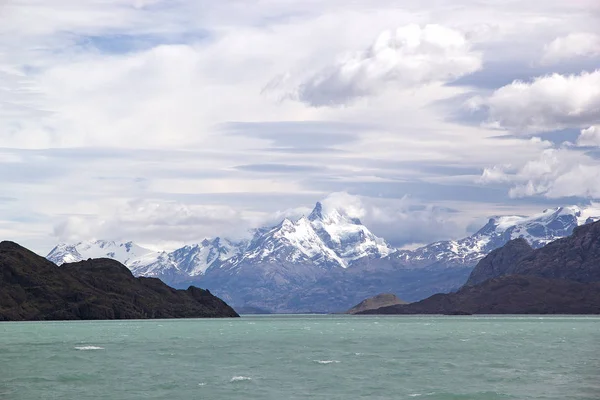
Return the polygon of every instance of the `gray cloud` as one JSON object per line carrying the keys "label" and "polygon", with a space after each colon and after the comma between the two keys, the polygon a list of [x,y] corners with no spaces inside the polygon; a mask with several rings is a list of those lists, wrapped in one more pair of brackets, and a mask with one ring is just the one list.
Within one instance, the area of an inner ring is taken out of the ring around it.
{"label": "gray cloud", "polygon": [[400,199],[407,195],[410,195],[420,199],[425,202],[438,201],[462,201],[485,202],[495,203],[495,202],[508,200],[509,198],[504,189],[499,188],[485,187],[473,185],[469,186],[463,185],[448,185],[424,182],[423,181],[393,182],[363,182],[359,181],[339,182],[328,180],[322,180],[320,181],[312,181],[311,186],[322,190],[339,191],[344,191],[363,196],[370,196],[383,198]]}
{"label": "gray cloud", "polygon": [[279,122],[234,122],[225,124],[222,128],[223,133],[233,136],[250,137],[269,141],[271,145],[277,149],[295,149],[301,151],[305,151],[318,149],[325,150],[340,145],[352,143],[357,141],[361,133],[374,128],[373,126],[364,124],[354,124],[331,121],[283,121]]}
{"label": "gray cloud", "polygon": [[496,89],[510,84],[516,81],[528,81],[533,77],[545,76],[554,73],[563,75],[578,74],[582,71],[592,71],[598,67],[599,59],[577,60],[566,60],[557,65],[552,66],[548,66],[536,64],[532,61],[517,61],[503,59],[496,61],[492,61],[485,63],[483,68],[468,75],[459,78],[452,82],[448,83],[449,86],[466,86],[484,89]]}
{"label": "gray cloud", "polygon": [[250,164],[248,165],[244,165],[236,166],[235,169],[251,172],[264,173],[273,173],[277,174],[282,173],[293,173],[316,172],[324,172],[325,168],[307,165],[274,164]]}
{"label": "gray cloud", "polygon": [[326,147],[269,147],[261,150],[271,153],[294,154],[312,154],[335,153],[342,153],[347,152],[343,150],[324,146]]}

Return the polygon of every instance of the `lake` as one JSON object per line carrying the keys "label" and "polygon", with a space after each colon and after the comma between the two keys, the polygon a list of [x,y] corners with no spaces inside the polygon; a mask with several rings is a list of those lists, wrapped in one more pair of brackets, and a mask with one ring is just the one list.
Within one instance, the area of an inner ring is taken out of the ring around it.
{"label": "lake", "polygon": [[0,323],[0,400],[54,399],[344,399],[519,399],[583,399],[600,400],[600,316],[402,316],[280,315],[276,316],[244,316],[239,319],[201,320],[163,320]]}

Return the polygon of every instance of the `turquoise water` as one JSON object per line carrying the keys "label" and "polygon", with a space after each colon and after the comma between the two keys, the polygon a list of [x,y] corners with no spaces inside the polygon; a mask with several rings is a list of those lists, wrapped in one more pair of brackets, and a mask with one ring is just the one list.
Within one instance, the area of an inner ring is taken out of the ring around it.
{"label": "turquoise water", "polygon": [[54,399],[406,399],[600,399],[600,317],[498,317],[255,316],[232,320],[184,320],[0,323],[0,400]]}

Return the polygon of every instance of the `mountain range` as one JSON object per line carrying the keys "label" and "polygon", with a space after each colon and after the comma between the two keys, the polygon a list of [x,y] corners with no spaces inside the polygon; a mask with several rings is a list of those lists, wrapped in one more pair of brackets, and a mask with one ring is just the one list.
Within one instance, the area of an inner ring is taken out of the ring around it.
{"label": "mountain range", "polygon": [[397,249],[372,233],[360,220],[349,215],[342,209],[326,209],[318,202],[310,214],[294,220],[286,218],[275,226],[256,229],[251,240],[235,241],[217,237],[170,252],[148,250],[131,242],[96,241],[57,245],[47,256],[50,261],[59,264],[100,257],[112,258],[124,264],[137,276],[157,277],[174,287],[186,287],[191,284],[207,288],[235,307],[253,307],[276,312],[336,312],[345,310],[364,299],[383,292],[393,292],[408,301],[417,301],[436,293],[456,290],[465,283],[474,266],[486,255],[513,239],[521,238],[534,248],[538,248],[557,239],[570,235],[574,228],[600,219],[600,209],[571,206],[549,209],[532,216],[498,216],[490,218],[488,223],[474,234],[463,239],[436,242],[413,250]]}

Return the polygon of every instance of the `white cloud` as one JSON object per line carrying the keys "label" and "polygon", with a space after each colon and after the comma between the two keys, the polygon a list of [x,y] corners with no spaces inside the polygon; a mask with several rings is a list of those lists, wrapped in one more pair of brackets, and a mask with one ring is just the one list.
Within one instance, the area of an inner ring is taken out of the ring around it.
{"label": "white cloud", "polygon": [[[313,207],[302,206],[274,212],[253,212],[234,207],[215,204],[195,205],[172,201],[138,199],[126,201],[112,201],[93,205],[97,208],[111,210],[100,215],[94,212],[87,214],[74,214],[66,216],[55,223],[53,233],[57,241],[72,243],[84,240],[97,240],[134,241],[157,249],[178,247],[185,243],[197,243],[203,239],[218,236],[234,239],[250,238],[252,228],[277,225],[284,218],[298,218],[309,213]],[[422,204],[419,200],[406,196],[398,200],[373,198],[349,194],[345,192],[332,193],[321,200],[325,213],[334,209],[342,210],[351,217],[358,218],[374,233],[394,245],[402,245],[418,243],[429,243],[435,240],[461,237],[466,235],[465,227],[472,216],[468,214],[458,214],[442,207]]]}
{"label": "white cloud", "polygon": [[489,122],[493,125],[508,129],[517,133],[531,133],[549,131],[572,127],[578,127],[589,126],[600,121],[600,69],[590,73],[586,72],[576,75],[567,75],[555,74],[538,77],[530,82],[517,81],[496,90],[488,97],[480,98],[476,106],[488,108],[489,116]]}
{"label": "white cloud", "polygon": [[399,88],[410,88],[431,83],[448,82],[480,69],[482,65],[481,54],[471,50],[469,42],[462,33],[453,29],[434,24],[425,25],[422,29],[419,25],[412,24],[395,29],[382,32],[369,48],[358,53],[343,56],[333,65],[325,68],[302,82],[294,95],[297,99],[313,106],[332,106],[350,103],[357,98],[378,94],[389,85]]}
{"label": "white cloud", "polygon": [[221,235],[236,238],[249,236],[249,230],[261,219],[251,213],[245,213],[232,207],[208,204],[204,205],[194,205],[158,200],[139,199],[123,202],[103,204],[99,206],[112,211],[102,216],[91,214],[87,215],[83,214],[70,215],[54,225],[54,234],[60,241],[69,242],[98,239],[121,240],[129,240],[159,246],[165,242],[178,244],[199,242],[204,239]]}
{"label": "white cloud", "polygon": [[336,209],[343,209],[347,215],[353,218],[363,218],[367,212],[363,203],[364,201],[358,196],[351,195],[345,192],[338,192],[328,195],[326,198],[322,200],[323,210],[326,213]]}
{"label": "white cloud", "polygon": [[375,234],[385,239],[394,245],[402,245],[418,243],[428,243],[437,240],[460,237],[466,233],[464,229],[465,221],[468,217],[464,215],[457,216],[447,209],[437,206],[425,205],[417,199],[406,196],[400,199],[383,199],[354,195],[344,192],[337,192],[329,195],[322,200],[324,213],[334,209],[342,210],[351,217],[358,218]]}
{"label": "white cloud", "polygon": [[600,188],[597,184],[600,178],[600,164],[595,160],[584,154],[565,148],[559,149],[547,149],[542,152],[539,158],[529,161],[517,168],[513,168],[509,166],[496,166],[485,170],[481,178],[484,183],[509,183],[513,184],[509,191],[509,195],[514,198],[537,196],[543,196],[549,198],[571,197],[600,198]]}
{"label": "white cloud", "polygon": [[582,130],[581,129],[581,133],[577,140],[577,146],[600,146],[600,125],[596,125]]}
{"label": "white cloud", "polygon": [[592,33],[576,32],[563,37],[557,38],[545,46],[542,61],[543,64],[552,64],[571,59],[574,57],[583,57],[600,56],[600,35]]}
{"label": "white cloud", "polygon": [[487,184],[510,182],[510,179],[508,175],[506,171],[510,169],[510,165],[498,165],[490,167],[484,169],[481,175],[477,180],[478,183]]}

